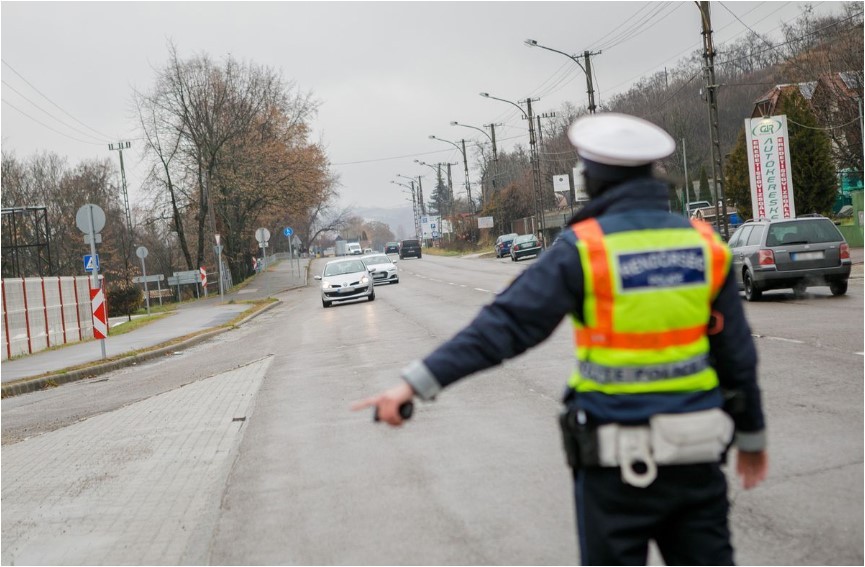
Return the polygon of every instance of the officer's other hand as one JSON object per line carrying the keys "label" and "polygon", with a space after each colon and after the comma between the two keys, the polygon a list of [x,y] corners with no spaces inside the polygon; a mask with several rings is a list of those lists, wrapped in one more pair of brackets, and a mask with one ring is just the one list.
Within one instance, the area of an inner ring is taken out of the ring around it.
{"label": "officer's other hand", "polygon": [[351,407],[352,411],[356,411],[371,407],[374,407],[380,421],[383,421],[393,426],[401,426],[404,420],[400,413],[399,409],[401,405],[412,400],[414,393],[411,387],[407,382],[401,382],[400,384],[385,391],[379,394],[354,403]]}
{"label": "officer's other hand", "polygon": [[766,451],[752,452],[748,452],[738,451],[736,467],[744,489],[750,489],[756,486],[766,478],[768,467],[768,460]]}

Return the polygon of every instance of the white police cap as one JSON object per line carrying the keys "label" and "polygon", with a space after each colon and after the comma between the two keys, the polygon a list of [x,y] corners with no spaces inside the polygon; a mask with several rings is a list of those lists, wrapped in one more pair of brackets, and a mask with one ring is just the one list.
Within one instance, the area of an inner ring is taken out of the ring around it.
{"label": "white police cap", "polygon": [[634,116],[617,113],[600,113],[579,118],[569,127],[568,136],[579,156],[591,161],[607,165],[632,167],[645,165],[668,156],[675,151],[675,141],[666,131],[652,123]]}

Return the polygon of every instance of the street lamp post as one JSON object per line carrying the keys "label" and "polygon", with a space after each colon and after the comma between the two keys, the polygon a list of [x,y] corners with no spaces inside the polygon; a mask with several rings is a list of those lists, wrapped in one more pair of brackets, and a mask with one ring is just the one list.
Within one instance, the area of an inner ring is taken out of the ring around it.
{"label": "street lamp post", "polygon": [[417,196],[415,188],[415,178],[406,176],[399,174],[395,174],[399,177],[402,177],[410,180],[410,186],[397,181],[392,181],[390,182],[411,190],[413,209],[413,214],[415,229],[415,234],[416,238],[420,239],[421,230],[420,229],[420,218],[419,209],[417,203]]}
{"label": "street lamp post", "polygon": [[[487,134],[486,130],[470,125],[460,123],[456,121],[452,121],[449,123],[453,126],[459,126],[471,128],[479,131],[485,135],[490,140],[492,148],[494,169],[492,179],[492,184],[493,192],[495,195],[498,175],[498,163],[496,142],[495,133],[495,128],[496,124],[492,123],[488,125],[484,125],[490,128],[492,135]],[[483,207],[487,207],[487,195],[482,182],[481,186]]]}
{"label": "street lamp post", "polygon": [[530,47],[538,47],[550,51],[561,54],[569,58],[579,66],[586,76],[588,99],[589,104],[588,109],[590,114],[594,114],[596,110],[592,77],[592,71],[590,57],[601,53],[600,51],[594,52],[584,51],[583,56],[585,63],[585,67],[576,56],[539,44],[536,40],[530,39],[526,39],[524,43]]}
{"label": "street lamp post", "polygon": [[454,142],[431,135],[429,135],[429,138],[448,143],[454,146],[462,154],[464,161],[464,167],[465,183],[468,201],[469,201],[470,213],[475,214],[475,206],[471,194],[469,174],[467,162],[467,155],[465,149],[465,139],[460,140],[462,147]]}
{"label": "street lamp post", "polygon": [[527,111],[524,111],[520,105],[509,100],[495,97],[485,92],[480,92],[480,96],[507,103],[517,108],[528,122],[530,142],[530,152],[532,164],[533,179],[535,194],[536,214],[542,233],[546,239],[546,231],[544,213],[542,202],[541,183],[540,175],[539,158],[536,142],[533,117],[531,104],[534,100],[528,97],[525,101],[527,105]]}
{"label": "street lamp post", "polygon": [[[441,162],[434,164],[430,164],[414,158],[415,163],[429,167],[436,173],[436,182],[437,184],[436,189],[440,189],[440,185],[442,184],[442,175],[441,168],[444,164],[446,166],[457,165],[457,163]],[[452,202],[453,196],[453,189],[450,183],[450,179],[447,188],[450,194],[449,196]],[[446,214],[450,211],[444,210],[438,210],[439,215]],[[439,203],[441,203],[441,195],[439,198]]]}

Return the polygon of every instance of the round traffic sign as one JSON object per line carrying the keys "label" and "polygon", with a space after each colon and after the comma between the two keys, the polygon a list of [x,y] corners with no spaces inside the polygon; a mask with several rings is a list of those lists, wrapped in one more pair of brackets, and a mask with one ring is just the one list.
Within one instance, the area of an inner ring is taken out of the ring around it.
{"label": "round traffic sign", "polygon": [[98,205],[92,204],[86,204],[79,208],[76,214],[76,226],[85,234],[91,234],[91,217],[92,219],[92,228],[93,232],[98,233],[104,228],[106,220],[105,213]]}
{"label": "round traffic sign", "polygon": [[136,254],[139,258],[143,259],[147,257],[148,255],[148,250],[147,248],[143,246],[139,246],[136,250]]}
{"label": "round traffic sign", "polygon": [[255,233],[256,240],[261,243],[261,242],[265,242],[269,241],[270,235],[270,231],[266,228],[258,228]]}
{"label": "round traffic sign", "polygon": [[286,227],[284,230],[284,236],[289,237],[293,234],[293,229],[289,227]]}

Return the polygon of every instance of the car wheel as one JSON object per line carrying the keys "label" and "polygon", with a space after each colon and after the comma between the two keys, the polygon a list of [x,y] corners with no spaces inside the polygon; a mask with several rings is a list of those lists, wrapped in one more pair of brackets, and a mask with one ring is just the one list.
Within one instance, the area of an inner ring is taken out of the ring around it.
{"label": "car wheel", "polygon": [[398,278],[392,282],[395,284],[398,284],[399,283],[399,279]]}
{"label": "car wheel", "polygon": [[757,286],[754,281],[750,271],[746,270],[743,275],[745,295],[746,300],[751,301],[758,301],[762,295],[762,291]]}
{"label": "car wheel", "polygon": [[798,281],[793,287],[794,296],[797,298],[803,298],[806,294],[807,289],[807,285],[805,281]]}
{"label": "car wheel", "polygon": [[368,297],[368,301],[374,301],[375,299],[375,294],[374,290],[373,290]]}
{"label": "car wheel", "polygon": [[322,300],[322,304],[324,308],[328,308],[331,306],[332,302]]}
{"label": "car wheel", "polygon": [[841,280],[839,281],[833,281],[829,283],[829,287],[832,294],[834,296],[844,295],[847,291],[848,287],[848,280]]}

